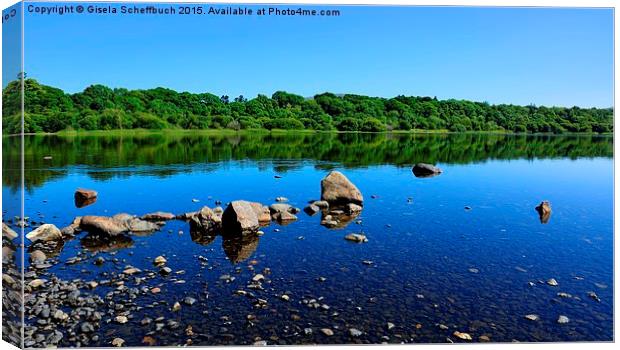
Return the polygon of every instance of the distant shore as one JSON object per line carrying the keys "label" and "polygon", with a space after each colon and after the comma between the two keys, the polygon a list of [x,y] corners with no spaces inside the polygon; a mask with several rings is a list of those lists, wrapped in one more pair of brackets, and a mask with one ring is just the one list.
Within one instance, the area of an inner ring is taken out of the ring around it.
{"label": "distant shore", "polygon": [[[255,129],[244,129],[240,130],[222,129],[120,129],[112,130],[66,130],[55,132],[24,133],[25,136],[46,135],[69,136],[102,136],[125,135],[174,134],[216,135],[231,135],[255,133],[270,134],[293,134],[297,133],[306,134],[410,134],[490,134],[524,136],[607,136],[613,137],[613,133],[595,133],[591,132],[575,133],[517,133],[510,131],[499,130],[491,131],[470,131],[456,132],[443,129],[437,130],[425,130],[421,129],[407,130],[399,130],[376,132],[352,131],[343,131],[335,130],[331,131],[313,130]],[[21,134],[3,134],[3,137],[18,136]]]}

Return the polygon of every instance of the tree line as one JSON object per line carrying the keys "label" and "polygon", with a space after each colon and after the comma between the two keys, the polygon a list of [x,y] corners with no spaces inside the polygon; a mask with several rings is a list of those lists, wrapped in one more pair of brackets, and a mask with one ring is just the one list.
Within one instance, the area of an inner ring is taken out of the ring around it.
{"label": "tree line", "polygon": [[[270,97],[260,94],[254,98],[221,96],[208,93],[178,92],[162,87],[145,90],[132,90],[93,85],[78,93],[68,94],[60,89],[38,83],[35,79],[24,79],[25,97],[24,132],[31,133],[71,130],[162,129],[294,129],[376,132],[398,130],[444,130],[456,132],[475,131],[496,131],[542,133],[613,133],[613,108],[601,108],[523,106],[451,99],[439,100],[435,97],[398,96],[393,98],[370,97],[361,95],[324,93],[308,98],[279,90]],[[21,81],[12,81],[3,90],[3,127],[6,133],[20,133]]]}

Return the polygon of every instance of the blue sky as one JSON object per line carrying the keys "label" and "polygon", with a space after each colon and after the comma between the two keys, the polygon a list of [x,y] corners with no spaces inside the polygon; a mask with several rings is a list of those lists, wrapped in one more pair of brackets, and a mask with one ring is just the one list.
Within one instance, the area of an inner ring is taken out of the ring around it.
{"label": "blue sky", "polygon": [[278,90],[284,90],[306,96],[327,91],[389,97],[401,94],[431,96],[503,103],[595,107],[613,106],[613,11],[599,9],[407,7],[340,7],[340,17],[202,16],[104,15],[39,15],[27,12],[25,18],[25,67],[29,76],[69,92],[77,92],[94,83],[133,89],[162,86],[180,91],[205,92],[253,97],[260,92],[269,95]]}

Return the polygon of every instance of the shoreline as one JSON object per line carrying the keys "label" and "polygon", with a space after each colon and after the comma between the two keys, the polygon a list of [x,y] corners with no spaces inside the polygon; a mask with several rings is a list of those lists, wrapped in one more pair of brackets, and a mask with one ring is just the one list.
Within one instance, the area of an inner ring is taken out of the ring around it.
{"label": "shoreline", "polygon": [[2,137],[29,136],[65,136],[69,137],[80,136],[95,136],[150,135],[173,134],[216,135],[240,135],[252,133],[273,134],[378,134],[384,134],[388,135],[393,134],[405,135],[410,134],[454,135],[469,134],[519,136],[588,136],[613,137],[614,133],[520,133],[509,131],[495,130],[497,131],[472,131],[456,132],[442,129],[438,130],[425,130],[421,129],[385,131],[377,132],[355,131],[346,131],[332,130],[328,131],[320,130],[309,130],[301,129],[297,130],[275,129],[244,129],[240,130],[220,129],[116,129],[112,130],[77,130],[53,132],[46,132],[15,134],[3,134]]}

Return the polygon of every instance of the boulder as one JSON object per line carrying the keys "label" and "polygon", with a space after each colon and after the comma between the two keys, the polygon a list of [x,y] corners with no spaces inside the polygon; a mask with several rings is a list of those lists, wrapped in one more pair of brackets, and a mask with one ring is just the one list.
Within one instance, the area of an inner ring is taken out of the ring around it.
{"label": "boulder", "polygon": [[256,213],[259,224],[262,225],[269,224],[271,220],[271,217],[270,210],[268,207],[256,202],[249,202],[251,206],[255,213]]}
{"label": "boulder", "polygon": [[176,217],[174,214],[166,212],[156,211],[158,212],[150,213],[146,214],[141,217],[142,220],[153,221],[167,221],[175,219]]}
{"label": "boulder", "polygon": [[244,234],[252,232],[256,232],[259,228],[259,221],[256,208],[257,206],[247,201],[238,200],[230,203],[225,210],[222,216],[222,225],[224,230],[230,233],[240,233]]}
{"label": "boulder", "polygon": [[280,223],[284,223],[293,221],[297,220],[297,216],[287,211],[282,211],[284,212],[278,212],[273,215],[273,219]]}
{"label": "boulder", "polygon": [[30,253],[30,261],[34,263],[44,263],[47,258],[47,257],[44,252],[43,252],[40,250],[35,250]]}
{"label": "boulder", "polygon": [[292,213],[293,208],[291,205],[283,203],[275,203],[269,206],[269,211],[272,216],[278,213],[287,212]]}
{"label": "boulder", "polygon": [[212,210],[209,207],[205,206],[195,215],[190,219],[190,226],[193,226],[193,231],[203,233],[209,233],[221,228],[222,220],[221,214],[217,214]]}
{"label": "boulder", "polygon": [[305,211],[308,215],[312,216],[319,212],[320,210],[320,208],[314,204],[310,204],[304,208],[304,213]]}
{"label": "boulder", "polygon": [[544,224],[548,223],[552,211],[551,209],[550,202],[546,201],[543,201],[535,208],[539,215],[540,222]]}
{"label": "boulder", "polygon": [[42,241],[46,242],[48,241],[61,240],[63,236],[61,232],[55,225],[51,224],[44,224],[27,234],[26,236],[31,242]]}
{"label": "boulder", "polygon": [[81,208],[89,205],[95,202],[97,198],[98,194],[97,192],[93,190],[83,189],[80,188],[75,191],[74,198],[76,207]]}
{"label": "boulder", "polygon": [[90,232],[99,232],[104,233],[111,236],[115,236],[123,233],[129,230],[124,220],[119,220],[116,216],[112,218],[108,217],[98,216],[83,216],[80,225],[80,229]]}
{"label": "boulder", "polygon": [[325,210],[329,209],[329,203],[326,201],[321,200],[319,201],[314,201],[310,203],[312,204],[323,210]]}
{"label": "boulder", "polygon": [[126,227],[133,233],[146,233],[155,231],[161,228],[158,224],[148,221],[142,220],[138,218],[133,218],[125,222]]}
{"label": "boulder", "polygon": [[12,229],[7,225],[4,223],[2,223],[2,236],[10,240],[12,240],[18,237],[18,234]]}
{"label": "boulder", "polygon": [[61,229],[61,232],[63,236],[73,237],[80,229],[81,217],[77,216],[70,225],[65,227]]}
{"label": "boulder", "polygon": [[349,203],[345,206],[345,213],[349,215],[357,214],[357,213],[361,212],[363,208],[357,204]]}
{"label": "boulder", "polygon": [[200,212],[196,211],[195,212],[191,212],[180,214],[176,216],[176,219],[181,220],[186,220],[186,221],[191,219],[197,215]]}
{"label": "boulder", "polygon": [[443,172],[441,169],[433,165],[425,163],[418,163],[413,166],[412,171],[415,177],[431,177],[439,174]]}
{"label": "boulder", "polygon": [[357,187],[343,174],[337,171],[331,171],[321,182],[321,200],[331,203],[352,203],[362,205],[363,203],[363,196]]}

